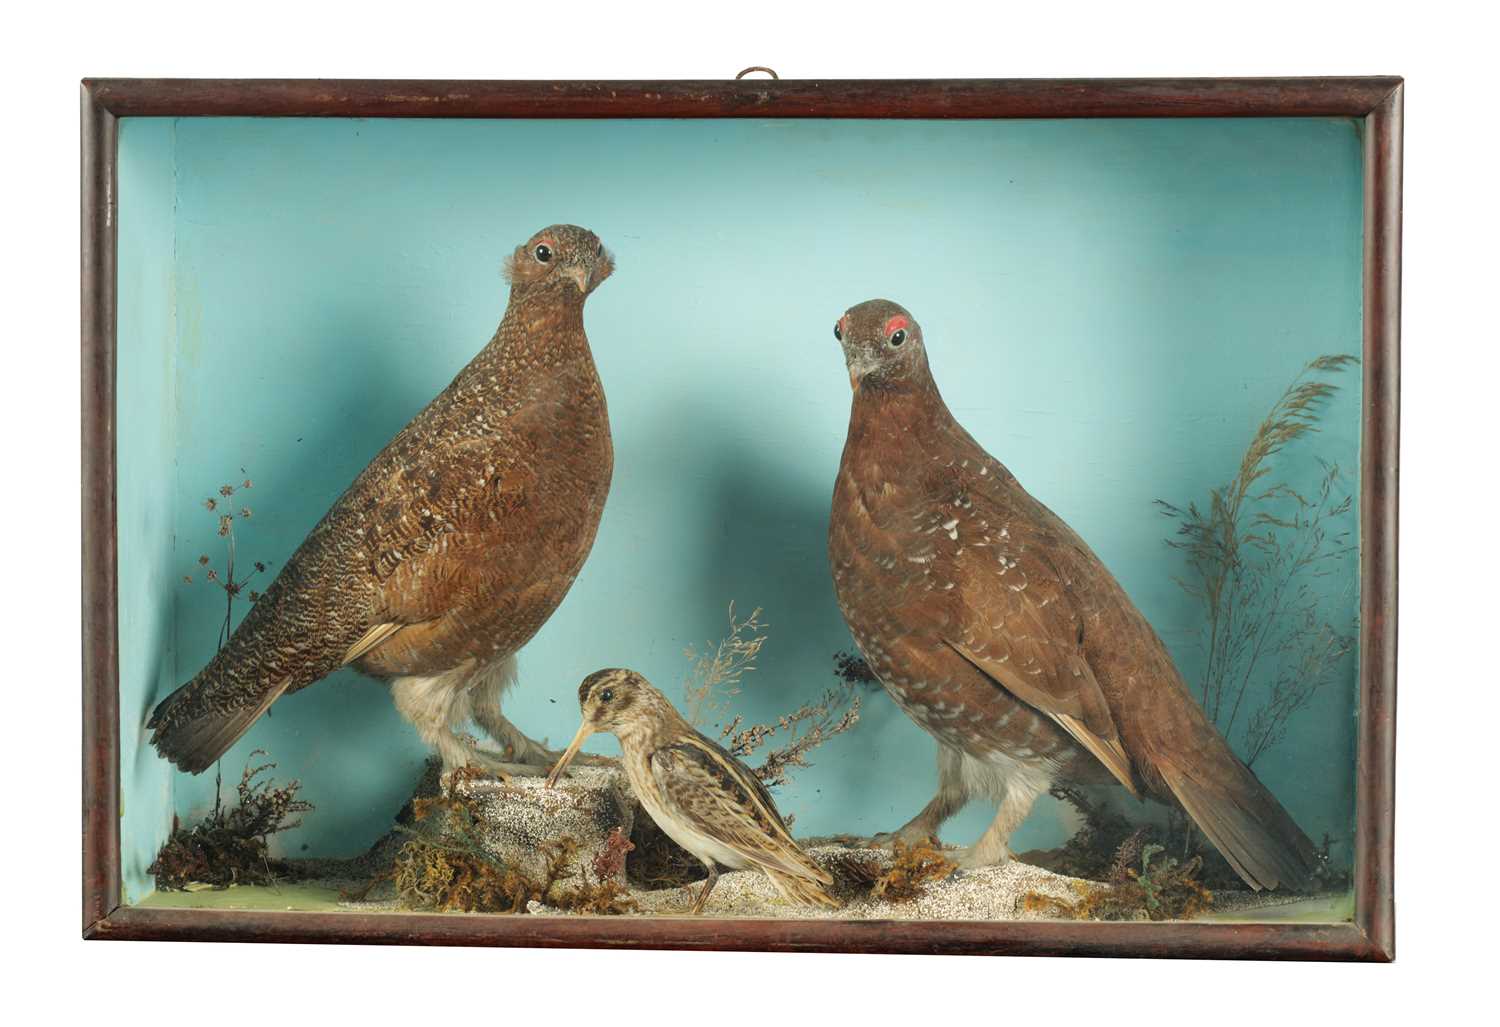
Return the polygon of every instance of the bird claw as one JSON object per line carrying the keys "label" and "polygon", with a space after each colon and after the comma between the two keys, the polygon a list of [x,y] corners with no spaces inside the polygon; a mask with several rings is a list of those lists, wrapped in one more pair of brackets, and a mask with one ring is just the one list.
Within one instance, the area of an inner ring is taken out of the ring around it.
{"label": "bird claw", "polygon": [[881,832],[867,839],[868,847],[893,851],[898,841],[906,846],[913,846],[929,842],[938,843],[936,832],[929,829],[909,824],[893,832]]}
{"label": "bird claw", "polygon": [[530,765],[512,763],[503,759],[499,754],[490,752],[473,745],[465,754],[465,762],[462,766],[445,768],[441,776],[441,785],[445,791],[449,791],[455,782],[476,777],[490,777],[502,783],[510,783],[515,776],[536,776],[541,770]]}

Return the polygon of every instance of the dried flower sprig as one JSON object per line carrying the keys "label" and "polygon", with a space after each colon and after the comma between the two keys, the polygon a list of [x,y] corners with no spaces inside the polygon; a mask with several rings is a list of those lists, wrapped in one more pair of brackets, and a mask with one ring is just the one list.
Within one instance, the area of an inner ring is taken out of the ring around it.
{"label": "dried flower sprig", "polygon": [[[268,566],[262,561],[255,561],[250,572],[242,576],[236,574],[237,541],[235,531],[236,520],[247,520],[253,517],[252,508],[235,498],[239,492],[253,488],[253,481],[246,475],[238,485],[226,483],[218,487],[216,496],[206,497],[203,502],[204,509],[216,515],[216,534],[226,540],[227,552],[223,571],[211,566],[212,560],[208,554],[199,555],[198,565],[207,568],[203,580],[221,589],[225,596],[225,613],[220,625],[218,647],[222,648],[232,632],[234,621],[234,602],[244,592],[252,603],[260,600],[261,592],[245,588],[254,578],[266,572]],[[193,576],[189,574],[183,577],[184,583],[193,584]]]}
{"label": "dried flower sprig", "polygon": [[701,651],[691,645],[684,650],[684,655],[692,664],[684,689],[687,718],[692,725],[699,726],[723,716],[740,690],[743,676],[754,671],[754,662],[765,642],[768,626],[759,619],[762,611],[758,606],[744,621],[737,619],[733,601],[729,607],[729,632],[722,640]]}

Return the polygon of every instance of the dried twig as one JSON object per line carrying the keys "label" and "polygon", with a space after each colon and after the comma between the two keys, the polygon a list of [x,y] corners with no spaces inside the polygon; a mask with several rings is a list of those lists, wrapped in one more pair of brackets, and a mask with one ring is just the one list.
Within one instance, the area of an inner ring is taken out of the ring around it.
{"label": "dried twig", "polygon": [[[301,785],[296,779],[278,787],[271,778],[262,776],[277,766],[270,761],[257,765],[247,764],[237,787],[238,804],[226,809],[216,796],[214,808],[202,822],[187,830],[174,823],[174,830],[147,871],[155,877],[158,888],[165,890],[183,889],[201,883],[220,889],[238,883],[273,885],[280,876],[292,873],[290,865],[269,856],[269,836],[301,825],[300,815],[314,809],[311,803],[297,798]],[[262,749],[251,752],[251,760],[267,755]]]}
{"label": "dried twig", "polygon": [[785,743],[769,751],[755,773],[769,786],[784,784],[791,769],[810,766],[807,753],[831,738],[852,728],[859,720],[861,702],[858,690],[873,679],[863,661],[846,653],[835,654],[835,671],[839,682],[815,702],[808,703],[770,723],[744,724],[744,715],[727,716],[734,697],[740,693],[743,677],[755,670],[755,662],[767,640],[768,626],[760,620],[762,610],[757,607],[746,620],[737,619],[732,602],[729,611],[729,632],[723,640],[700,651],[690,647],[684,653],[694,663],[685,688],[689,722],[697,726],[711,719],[728,718],[718,735],[735,757],[749,757],[778,732],[784,732]]}

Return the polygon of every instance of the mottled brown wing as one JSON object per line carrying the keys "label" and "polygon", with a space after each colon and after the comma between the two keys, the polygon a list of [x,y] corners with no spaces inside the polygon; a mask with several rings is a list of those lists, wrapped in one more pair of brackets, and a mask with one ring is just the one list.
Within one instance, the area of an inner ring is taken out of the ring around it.
{"label": "mottled brown wing", "polygon": [[791,837],[767,790],[758,778],[723,749],[701,735],[655,751],[651,758],[651,768],[666,803],[696,830],[739,853],[757,865],[795,877],[831,884],[833,878],[802,851]]}
{"label": "mottled brown wing", "polygon": [[1012,694],[1053,719],[1100,760],[1127,789],[1138,795],[1135,777],[1105,697],[1084,655],[1084,622],[1068,583],[1047,554],[1057,546],[1073,544],[1071,532],[1004,473],[966,482],[961,502],[963,514],[950,530],[963,549],[954,578],[956,618],[945,639],[954,650]]}
{"label": "mottled brown wing", "polygon": [[[494,501],[500,492],[523,493],[523,484],[510,479],[511,461],[502,441],[494,438],[473,438],[454,442],[440,450],[414,451],[395,468],[383,468],[380,477],[362,485],[354,526],[362,542],[357,556],[375,584],[376,612],[393,624],[417,624],[446,613],[444,584],[461,575],[474,555],[475,536],[483,537],[483,545],[495,545],[505,538],[503,515]],[[422,581],[422,588],[410,587],[414,579]]]}
{"label": "mottled brown wing", "polygon": [[396,637],[401,630],[438,615],[444,590],[394,587],[392,570],[402,567],[433,584],[456,572],[465,547],[444,542],[459,542],[474,529],[479,501],[492,483],[483,473],[495,462],[496,440],[461,440],[435,451],[414,445],[409,427],[378,455],[309,534],[210,664],[157,705],[149,721],[158,750],[180,767],[196,774],[210,765],[282,694],[296,691]]}

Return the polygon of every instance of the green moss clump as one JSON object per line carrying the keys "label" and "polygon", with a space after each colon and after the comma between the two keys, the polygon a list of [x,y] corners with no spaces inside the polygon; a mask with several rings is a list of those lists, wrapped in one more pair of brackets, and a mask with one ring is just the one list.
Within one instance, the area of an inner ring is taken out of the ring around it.
{"label": "green moss clump", "polygon": [[[1181,920],[1190,919],[1208,910],[1213,902],[1213,894],[1197,877],[1202,862],[1197,856],[1181,862],[1171,857],[1159,858],[1164,851],[1161,845],[1141,842],[1142,834],[1137,832],[1117,852],[1107,883],[1075,882],[1076,901],[1070,901],[1034,892],[1023,895],[1019,903],[1024,910],[1062,919],[1083,920]],[[1138,853],[1140,868],[1125,865],[1136,857]]]}
{"label": "green moss clump", "polygon": [[409,837],[396,856],[392,869],[371,883],[371,887],[389,879],[401,905],[409,909],[454,912],[522,913],[533,900],[583,915],[617,915],[636,911],[636,904],[619,878],[630,841],[612,836],[606,851],[593,860],[594,875],[576,879],[577,842],[568,836],[543,844],[544,868],[540,878],[531,877],[498,861],[482,843],[480,821],[467,801],[451,793],[412,801],[413,825],[397,827]]}

